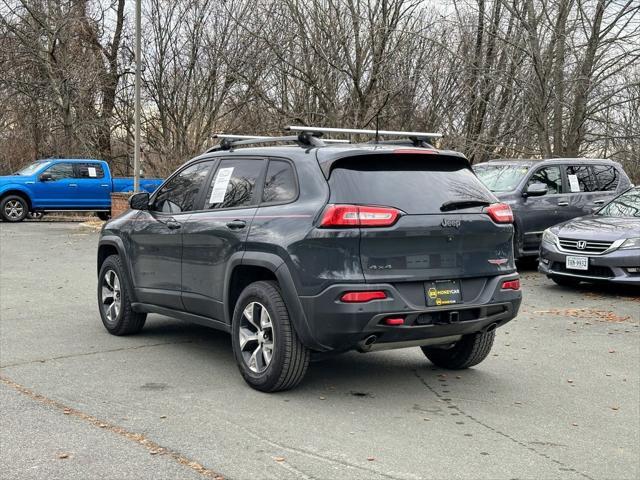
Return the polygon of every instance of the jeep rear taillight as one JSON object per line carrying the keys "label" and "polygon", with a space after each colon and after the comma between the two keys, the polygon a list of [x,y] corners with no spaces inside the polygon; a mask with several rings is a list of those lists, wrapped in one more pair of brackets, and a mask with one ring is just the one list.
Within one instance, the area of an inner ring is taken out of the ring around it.
{"label": "jeep rear taillight", "polygon": [[350,292],[345,292],[340,298],[341,301],[347,303],[366,303],[375,300],[380,300],[388,298],[384,291],[352,291]]}
{"label": "jeep rear taillight", "polygon": [[495,223],[513,223],[514,219],[512,211],[510,206],[506,204],[502,203],[496,203],[484,208],[484,213],[488,214]]}
{"label": "jeep rear taillight", "polygon": [[331,204],[326,207],[319,226],[324,228],[341,227],[382,227],[394,225],[401,214],[404,213],[399,210],[391,207],[366,206],[357,205]]}

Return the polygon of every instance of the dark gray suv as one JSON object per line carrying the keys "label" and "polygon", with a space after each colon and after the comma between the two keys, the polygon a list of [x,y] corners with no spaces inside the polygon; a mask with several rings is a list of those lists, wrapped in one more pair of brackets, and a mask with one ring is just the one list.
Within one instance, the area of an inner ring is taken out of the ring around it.
{"label": "dark gray suv", "polygon": [[510,207],[499,203],[473,173],[465,156],[455,152],[436,150],[417,137],[410,142],[329,145],[318,138],[319,132],[310,130],[291,137],[278,137],[279,141],[295,140],[294,145],[237,148],[256,140],[228,141],[181,166],[154,194],[140,193],[131,197],[131,210],[104,225],[98,247],[98,302],[104,327],[114,335],[134,334],[143,327],[147,313],[157,313],[231,332],[234,354],[244,379],[253,387],[265,392],[295,387],[304,376],[312,354],[418,346],[434,364],[455,370],[476,365],[489,354],[496,328],[515,318],[522,298],[512,252],[513,225]]}
{"label": "dark gray suv", "polygon": [[545,160],[496,160],[474,165],[474,171],[487,187],[502,201],[510,205],[513,211],[515,220],[515,258],[537,256],[543,231],[552,226],[571,219],[589,214],[594,208],[604,204],[631,186],[630,181],[620,164],[609,160],[598,160],[579,158],[561,158]]}

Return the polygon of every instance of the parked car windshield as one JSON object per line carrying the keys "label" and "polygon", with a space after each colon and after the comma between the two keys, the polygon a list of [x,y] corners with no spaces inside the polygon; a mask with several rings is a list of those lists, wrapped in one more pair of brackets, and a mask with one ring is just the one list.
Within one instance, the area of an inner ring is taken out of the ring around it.
{"label": "parked car windshield", "polygon": [[629,190],[616,198],[597,212],[597,215],[613,217],[640,217],[640,188],[637,187]]}
{"label": "parked car windshield", "polygon": [[529,166],[510,164],[482,164],[474,167],[474,170],[479,179],[493,192],[506,192],[514,190],[529,170]]}
{"label": "parked car windshield", "polygon": [[473,208],[478,209],[497,200],[476,177],[468,167],[466,161],[456,158],[404,154],[406,155],[369,155],[339,160],[334,165],[329,179],[332,203],[344,203],[378,205],[398,208],[409,214],[441,214],[441,206],[459,204],[455,208]]}
{"label": "parked car windshield", "polygon": [[13,174],[15,175],[26,176],[32,175],[37,171],[52,162],[48,161],[37,161],[22,169]]}

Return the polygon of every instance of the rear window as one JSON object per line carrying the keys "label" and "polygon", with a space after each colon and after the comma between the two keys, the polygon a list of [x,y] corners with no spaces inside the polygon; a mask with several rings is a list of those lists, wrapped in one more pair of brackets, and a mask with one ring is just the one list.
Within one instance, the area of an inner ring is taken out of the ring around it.
{"label": "rear window", "polygon": [[340,160],[334,163],[329,180],[332,203],[343,203],[388,206],[400,209],[409,214],[441,213],[440,208],[445,202],[473,200],[491,202],[497,201],[494,197],[467,166],[465,161],[452,157],[444,157],[421,155],[371,155]]}

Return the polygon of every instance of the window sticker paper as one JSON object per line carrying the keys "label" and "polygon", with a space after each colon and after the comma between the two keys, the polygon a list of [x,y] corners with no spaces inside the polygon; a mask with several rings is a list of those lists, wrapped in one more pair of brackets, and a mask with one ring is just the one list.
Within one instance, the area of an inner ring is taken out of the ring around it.
{"label": "window sticker paper", "polygon": [[571,192],[580,192],[580,187],[577,175],[573,175],[569,174],[568,177]]}
{"label": "window sticker paper", "polygon": [[88,169],[88,173],[89,177],[97,177],[97,175],[96,168],[94,167],[89,166]]}
{"label": "window sticker paper", "polygon": [[228,167],[219,169],[216,176],[209,200],[209,204],[214,204],[219,203],[224,201],[225,196],[227,188],[233,173],[234,167]]}

